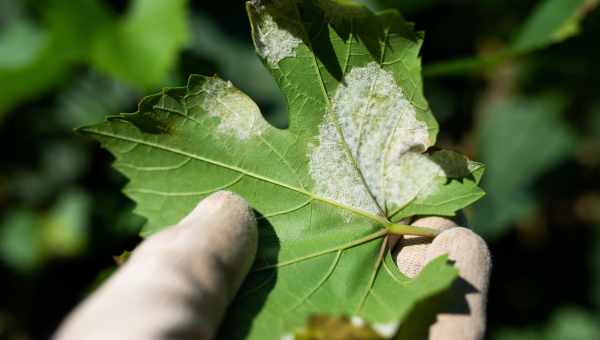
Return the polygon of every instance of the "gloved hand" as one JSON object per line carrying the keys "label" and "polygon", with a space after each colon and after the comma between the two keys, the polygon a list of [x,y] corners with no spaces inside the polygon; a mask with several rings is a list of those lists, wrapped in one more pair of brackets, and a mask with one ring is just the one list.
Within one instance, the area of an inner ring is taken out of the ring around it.
{"label": "gloved hand", "polygon": [[217,192],[204,199],[192,212],[177,224],[150,237],[139,245],[123,266],[92,295],[72,312],[54,336],[55,340],[154,340],[181,339],[200,340],[213,338],[228,306],[251,267],[256,253],[258,235],[254,215],[243,198],[228,192]]}
{"label": "gloved hand", "polygon": [[[487,294],[491,267],[491,258],[489,250],[484,240],[470,229],[459,227],[451,220],[439,217],[426,217],[413,222],[413,225],[435,229],[442,232],[433,239],[414,236],[403,236],[398,242],[395,248],[396,263],[400,271],[409,277],[413,277],[418,274],[425,264],[443,254],[447,254],[459,271],[460,277],[453,286],[450,293],[458,297],[454,301],[455,306],[451,306],[447,313],[438,314],[436,322],[429,328],[428,340],[476,340],[483,339],[485,331]],[[466,307],[462,305],[466,297]]]}
{"label": "gloved hand", "polygon": [[[171,339],[192,340],[213,339],[226,309],[250,269],[256,253],[258,239],[255,219],[246,202],[237,195],[227,192],[218,192],[206,198],[186,217],[176,225],[166,229],[142,242],[129,259],[104,285],[72,312],[54,336],[55,340],[164,340]],[[410,276],[415,275],[428,260],[447,252],[465,279],[480,291],[466,296],[472,313],[466,316],[440,315],[430,332],[430,340],[481,339],[485,323],[485,297],[489,275],[489,254],[484,242],[476,235],[464,228],[454,228],[443,232],[430,244],[424,244],[419,238],[405,237],[398,242],[398,264],[401,271]],[[430,218],[417,221],[416,225],[443,229],[453,226],[446,220]]]}

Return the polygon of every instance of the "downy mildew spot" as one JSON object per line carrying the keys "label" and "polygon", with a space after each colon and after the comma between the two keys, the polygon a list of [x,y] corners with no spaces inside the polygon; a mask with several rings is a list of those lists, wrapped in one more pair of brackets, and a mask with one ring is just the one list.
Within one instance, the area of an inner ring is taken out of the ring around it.
{"label": "downy mildew spot", "polygon": [[296,56],[296,49],[303,41],[290,31],[291,27],[282,27],[270,13],[268,6],[276,6],[276,4],[265,4],[265,1],[255,0],[252,3],[258,14],[254,19],[254,33],[257,51],[259,55],[266,59],[269,65],[274,68],[278,68],[278,63],[285,58]]}
{"label": "downy mildew spot", "polygon": [[210,117],[218,117],[220,120],[217,130],[218,132],[233,135],[242,140],[261,134],[267,126],[257,105],[246,95],[235,87],[228,81],[224,81],[218,78],[210,78],[203,86],[205,96],[202,103],[202,107]]}
{"label": "downy mildew spot", "polygon": [[309,156],[310,172],[315,184],[315,189],[318,194],[338,202],[373,213],[386,214],[397,207],[404,206],[417,197],[424,197],[435,191],[444,175],[442,168],[435,162],[423,153],[431,144],[427,124],[417,119],[415,109],[409,101],[390,73],[384,70],[376,63],[372,62],[363,67],[355,67],[345,77],[333,96],[331,105],[319,128],[318,144],[311,148]]}

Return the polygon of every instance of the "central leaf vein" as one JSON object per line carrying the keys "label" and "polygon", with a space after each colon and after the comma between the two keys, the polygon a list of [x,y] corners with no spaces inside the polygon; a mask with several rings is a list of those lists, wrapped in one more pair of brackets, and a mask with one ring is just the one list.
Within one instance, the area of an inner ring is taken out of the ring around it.
{"label": "central leaf vein", "polygon": [[204,162],[228,169],[253,178],[279,186],[305,195],[311,198],[348,211],[367,218],[384,226],[389,226],[391,223],[382,217],[363,210],[348,206],[324,197],[322,197],[303,189],[247,170],[239,167],[197,155],[186,151],[136,138],[126,136],[92,129],[85,130],[92,134],[116,139],[138,144],[188,157],[195,160]]}
{"label": "central leaf vein", "polygon": [[338,246],[308,254],[289,260],[256,268],[253,270],[254,272],[268,270],[268,269],[279,268],[287,266],[303,261],[334,252],[351,248],[383,237],[388,234],[387,230],[383,229],[378,231],[361,238],[349,242]]}

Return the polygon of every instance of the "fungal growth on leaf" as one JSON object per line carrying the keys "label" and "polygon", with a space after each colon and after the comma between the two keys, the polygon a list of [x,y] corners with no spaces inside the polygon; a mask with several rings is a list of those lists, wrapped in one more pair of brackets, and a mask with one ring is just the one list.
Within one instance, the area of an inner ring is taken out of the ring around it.
{"label": "fungal growth on leaf", "polygon": [[[292,24],[285,28],[280,26],[281,24],[276,21],[270,11],[289,12],[294,8],[285,5],[285,2],[276,1],[268,6],[264,3],[268,1],[258,0],[253,0],[252,7],[256,12],[257,21],[255,21],[254,30],[255,41],[257,52],[268,62],[271,67],[277,68],[278,63],[285,58],[294,57],[296,47],[303,42],[298,36],[298,32],[292,32],[294,25]],[[279,17],[285,18],[285,14]]]}
{"label": "fungal growth on leaf", "polygon": [[219,190],[230,190],[243,196],[259,214],[259,250],[252,270],[230,308],[218,338],[229,339],[278,340],[305,326],[308,319],[313,315],[353,316],[370,325],[400,325],[415,306],[450,288],[458,273],[444,255],[432,261],[413,279],[399,272],[390,254],[390,234],[435,235],[430,229],[400,223],[415,216],[430,215],[451,216],[484,195],[478,186],[484,167],[451,150],[431,151],[439,128],[422,93],[419,52],[423,36],[395,10],[374,14],[364,7],[345,0],[256,0],[246,3],[256,51],[275,80],[287,102],[290,128],[276,129],[264,120],[257,105],[229,82],[213,77],[191,75],[187,87],[169,88],[143,99],[137,112],[111,116],[106,122],[80,130],[99,140],[115,157],[115,167],[130,179],[124,191],[136,204],[136,212],[149,220],[141,233],[147,236],[180,220],[205,196]]}
{"label": "fungal growth on leaf", "polygon": [[229,133],[233,134],[242,140],[255,135],[260,135],[266,126],[266,124],[258,107],[249,97],[237,89],[228,81],[224,81],[218,78],[213,78],[203,84],[201,91],[203,92],[202,107],[210,117],[218,117],[219,123],[217,131],[225,133]]}
{"label": "fungal growth on leaf", "polygon": [[443,170],[433,161],[422,153],[430,144],[427,124],[416,119],[416,111],[390,73],[384,70],[374,61],[363,67],[355,67],[344,77],[344,81],[338,88],[332,100],[332,105],[320,127],[319,145],[312,150],[310,157],[310,171],[318,193],[333,200],[374,213],[385,215],[391,206],[403,206],[419,195],[423,198],[435,190],[435,178],[444,176]]}

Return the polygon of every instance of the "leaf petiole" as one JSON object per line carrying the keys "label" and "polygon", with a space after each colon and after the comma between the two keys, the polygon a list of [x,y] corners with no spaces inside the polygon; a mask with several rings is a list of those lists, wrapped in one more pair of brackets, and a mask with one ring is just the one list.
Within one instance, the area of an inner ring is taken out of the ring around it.
{"label": "leaf petiole", "polygon": [[400,235],[409,235],[429,237],[434,237],[438,235],[439,231],[435,229],[424,227],[413,226],[409,225],[397,224],[388,224],[386,227],[391,234]]}

